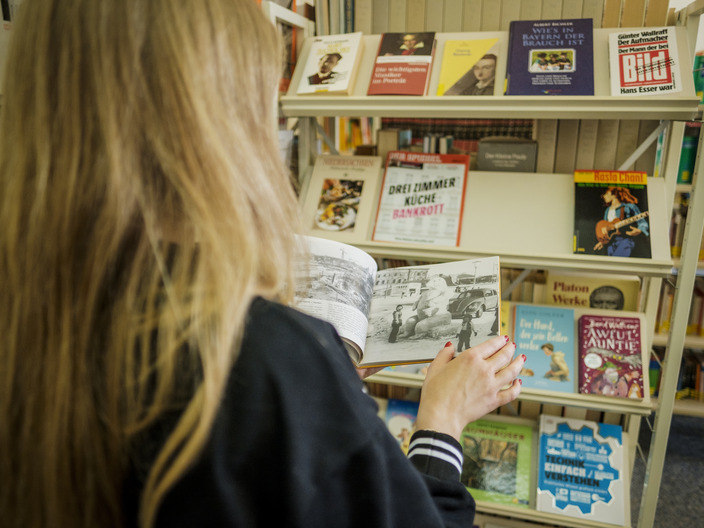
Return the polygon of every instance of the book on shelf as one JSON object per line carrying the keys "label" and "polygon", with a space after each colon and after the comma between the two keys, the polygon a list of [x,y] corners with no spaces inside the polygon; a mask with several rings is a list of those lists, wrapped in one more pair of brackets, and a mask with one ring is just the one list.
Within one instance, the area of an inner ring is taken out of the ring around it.
{"label": "book on shelf", "polygon": [[416,243],[449,246],[459,246],[463,211],[469,166],[469,156],[461,154],[438,154],[392,151],[387,157],[372,238],[375,241]]}
{"label": "book on shelf", "polygon": [[682,91],[681,71],[676,39],[675,28],[671,26],[636,29],[610,33],[608,43],[611,96],[636,96],[674,93]]}
{"label": "book on shelf", "polygon": [[297,95],[314,94],[350,94],[353,88],[362,55],[363,41],[361,32],[327,35],[312,37],[309,52],[304,66],[304,71],[296,91]]}
{"label": "book on shelf", "polygon": [[378,51],[372,72],[367,95],[426,95],[435,48],[435,32],[402,33],[386,32],[381,35]]}
{"label": "book on shelf", "polygon": [[505,136],[489,136],[479,140],[477,155],[477,169],[483,171],[520,172],[535,172],[538,146],[536,141],[524,138]]}
{"label": "book on shelf", "polygon": [[510,23],[509,29],[508,56],[506,82],[506,95],[594,95],[593,32],[593,19],[576,19],[546,20],[515,20]]}
{"label": "book on shelf", "polygon": [[573,393],[577,393],[575,354],[575,317],[574,310],[570,308],[524,304],[516,304],[514,308],[512,329],[517,354],[523,354],[527,357],[526,364],[519,376],[524,388]]}
{"label": "book on shelf", "polygon": [[643,347],[641,321],[640,317],[634,317],[588,314],[584,314],[578,318],[578,353],[579,393],[584,394],[595,394],[627,398],[642,399],[646,391],[643,364]]}
{"label": "book on shelf", "polygon": [[383,419],[387,427],[398,443],[403,452],[407,454],[410,441],[410,438],[415,430],[415,424],[418,412],[419,402],[410,400],[403,400],[394,398],[390,398],[386,403]]}
{"label": "book on shelf", "polygon": [[533,461],[537,452],[537,422],[530,420],[494,414],[490,414],[467,425],[460,436],[464,459],[460,481],[465,485],[476,500],[529,509],[533,504],[536,472]]}
{"label": "book on shelf", "polygon": [[556,270],[546,270],[546,291],[544,300],[539,302],[550,305],[568,306],[575,308],[585,308],[634,311],[638,311],[641,285],[640,277],[633,275],[627,275],[603,273],[575,272]]}
{"label": "book on shelf", "polygon": [[439,74],[437,92],[437,96],[462,95],[495,95],[495,79],[498,56],[501,52],[499,48],[502,39],[498,36],[491,38],[481,38],[461,40],[448,40],[444,42]]}
{"label": "book on shelf", "polygon": [[359,156],[319,155],[316,159],[311,177],[301,205],[301,216],[304,230],[308,234],[325,238],[332,238],[344,242],[353,243],[367,240],[373,209],[376,203],[381,176],[382,160],[379,156]]}
{"label": "book on shelf", "polygon": [[574,175],[575,205],[573,247],[573,252],[578,254],[605,255],[619,257],[628,257],[651,258],[651,252],[647,187],[647,173],[638,171],[625,171],[575,170]]}
{"label": "book on shelf", "polygon": [[624,451],[622,426],[618,425],[542,414],[539,423],[539,434],[538,475],[536,505],[538,511],[559,514],[581,519],[628,527],[630,519],[626,464],[627,460]]}
{"label": "book on shelf", "polygon": [[301,310],[331,323],[342,338],[353,361],[359,367],[382,366],[431,362],[447,342],[457,338],[464,320],[471,318],[478,343],[498,334],[500,324],[499,257],[489,257],[444,263],[399,267],[379,270],[376,262],[370,255],[354,246],[323,238],[304,236],[307,260],[300,262],[297,268],[295,305]]}

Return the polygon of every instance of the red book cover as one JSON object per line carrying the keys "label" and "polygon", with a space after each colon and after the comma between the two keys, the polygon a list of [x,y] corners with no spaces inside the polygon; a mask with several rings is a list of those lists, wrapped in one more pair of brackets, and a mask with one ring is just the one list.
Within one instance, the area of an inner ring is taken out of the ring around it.
{"label": "red book cover", "polygon": [[578,324],[579,347],[578,351],[579,393],[584,394],[596,394],[641,399],[644,393],[642,357],[641,323],[639,318],[633,317],[590,315],[580,316]]}
{"label": "red book cover", "polygon": [[431,65],[433,60],[435,47],[435,32],[421,32],[417,33],[382,33],[367,95],[425,95],[430,75]]}

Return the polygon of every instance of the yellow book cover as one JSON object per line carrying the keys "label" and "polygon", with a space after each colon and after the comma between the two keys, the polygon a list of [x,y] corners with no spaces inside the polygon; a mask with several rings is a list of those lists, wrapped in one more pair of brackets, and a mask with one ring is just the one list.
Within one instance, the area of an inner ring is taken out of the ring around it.
{"label": "yellow book cover", "polygon": [[494,82],[498,57],[497,44],[500,38],[485,38],[487,39],[449,40],[445,42],[442,58],[440,74],[438,82],[437,95],[494,95]]}

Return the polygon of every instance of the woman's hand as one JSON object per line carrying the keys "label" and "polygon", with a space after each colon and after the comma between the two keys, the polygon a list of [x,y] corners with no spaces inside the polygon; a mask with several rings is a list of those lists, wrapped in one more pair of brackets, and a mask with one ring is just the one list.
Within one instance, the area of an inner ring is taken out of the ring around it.
{"label": "woman's hand", "polygon": [[455,348],[450,342],[439,353],[430,366],[423,386],[416,424],[417,430],[431,430],[451,435],[459,441],[462,430],[467,424],[485,415],[498,407],[514,400],[520,392],[521,384],[517,377],[525,363],[524,354],[514,359],[515,343],[509,342],[508,336],[499,336],[466,350],[454,357]]}

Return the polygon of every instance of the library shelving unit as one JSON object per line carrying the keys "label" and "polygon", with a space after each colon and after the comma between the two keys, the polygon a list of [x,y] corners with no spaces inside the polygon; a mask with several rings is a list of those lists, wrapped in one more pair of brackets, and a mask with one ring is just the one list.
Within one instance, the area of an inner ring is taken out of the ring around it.
{"label": "library shelving unit", "polygon": [[[298,119],[299,143],[299,175],[303,193],[312,168],[316,138],[316,118],[325,116],[358,117],[588,119],[624,119],[657,120],[668,123],[668,140],[661,177],[650,179],[648,185],[651,231],[652,258],[646,259],[574,255],[572,251],[574,200],[573,174],[480,172],[470,171],[465,202],[461,241],[458,247],[441,247],[416,244],[374,243],[369,235],[358,247],[377,257],[418,259],[432,261],[446,261],[499,254],[503,267],[534,269],[588,270],[641,276],[643,280],[643,311],[647,326],[645,345],[650,351],[661,280],[671,275],[673,267],[669,244],[668,229],[676,185],[679,151],[684,129],[683,121],[691,120],[697,115],[698,105],[691,77],[686,74],[691,68],[686,28],[677,30],[684,89],[681,93],[656,97],[610,97],[609,92],[607,33],[623,29],[594,29],[595,96],[534,96],[450,97],[366,96],[380,35],[365,35],[362,61],[351,96],[294,95],[302,72],[294,72],[289,93],[280,98],[281,110],[286,117]],[[678,369],[664,368],[649,455],[638,526],[652,528],[673,405]],[[636,433],[641,418],[651,416],[653,403],[647,394],[644,401],[524,390],[518,400],[619,414],[634,419]],[[695,186],[692,192],[692,208],[688,216],[673,313],[688,313],[699,243],[696,235],[696,249],[691,254],[687,231],[700,232],[704,223],[704,198]],[[613,526],[588,520],[480,503],[478,512],[551,525],[582,527]],[[687,317],[673,317],[665,362],[679,367]],[[383,371],[375,376],[374,382],[418,388],[423,381],[418,375]],[[447,39],[480,37],[486,33],[437,33],[438,49]],[[628,445],[631,465],[635,456],[637,435],[630,424]],[[504,84],[505,56],[497,65],[497,83]],[[433,69],[428,93],[436,93],[438,70]],[[300,56],[306,58],[310,44],[307,40]]]}

